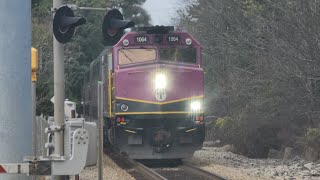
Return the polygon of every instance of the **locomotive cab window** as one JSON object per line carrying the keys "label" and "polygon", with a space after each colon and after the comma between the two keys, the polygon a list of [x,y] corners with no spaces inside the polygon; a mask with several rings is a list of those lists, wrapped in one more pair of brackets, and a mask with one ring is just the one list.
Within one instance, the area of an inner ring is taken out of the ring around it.
{"label": "locomotive cab window", "polygon": [[179,62],[190,63],[196,63],[197,57],[197,49],[192,47],[183,48],[181,47],[179,48],[163,48],[159,49],[160,62],[161,61]]}
{"label": "locomotive cab window", "polygon": [[156,50],[154,49],[120,49],[118,53],[119,63],[121,65],[131,64],[145,62],[151,61],[155,61],[156,59]]}

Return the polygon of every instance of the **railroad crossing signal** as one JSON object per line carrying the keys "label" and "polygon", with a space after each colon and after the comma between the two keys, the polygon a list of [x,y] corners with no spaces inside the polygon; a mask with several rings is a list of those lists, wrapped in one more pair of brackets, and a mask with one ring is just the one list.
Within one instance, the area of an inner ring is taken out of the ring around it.
{"label": "railroad crossing signal", "polygon": [[66,43],[70,41],[75,32],[75,28],[86,23],[86,19],[82,17],[75,17],[73,12],[70,7],[66,6],[61,6],[56,12],[53,21],[53,31],[54,35],[58,42],[62,43],[62,44]]}
{"label": "railroad crossing signal", "polygon": [[119,41],[123,34],[124,30],[124,29],[135,26],[135,24],[133,21],[125,20],[124,19],[122,14],[119,10],[115,9],[112,9],[105,15],[102,28],[104,44],[106,46],[111,46],[115,45]]}

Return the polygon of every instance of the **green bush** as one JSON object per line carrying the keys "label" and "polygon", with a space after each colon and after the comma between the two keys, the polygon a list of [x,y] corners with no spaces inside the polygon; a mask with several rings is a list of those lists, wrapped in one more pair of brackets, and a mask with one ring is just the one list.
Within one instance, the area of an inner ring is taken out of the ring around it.
{"label": "green bush", "polygon": [[306,137],[308,138],[312,138],[320,136],[320,128],[308,128],[306,133]]}
{"label": "green bush", "polygon": [[223,128],[230,127],[232,124],[232,119],[229,117],[225,117],[223,118],[219,118],[216,120],[215,127],[219,128]]}
{"label": "green bush", "polygon": [[302,138],[305,143],[305,146],[309,146],[317,149],[320,148],[320,128],[307,128],[305,134],[306,135]]}

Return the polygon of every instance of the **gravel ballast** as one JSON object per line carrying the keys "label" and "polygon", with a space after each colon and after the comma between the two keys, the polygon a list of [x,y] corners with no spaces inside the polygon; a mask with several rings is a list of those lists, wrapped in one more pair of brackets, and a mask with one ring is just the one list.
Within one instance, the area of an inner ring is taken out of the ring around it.
{"label": "gravel ballast", "polygon": [[320,180],[320,162],[308,162],[298,157],[296,157],[290,160],[284,161],[280,159],[252,159],[239,155],[233,153],[227,150],[223,147],[203,147],[202,150],[196,151],[193,158],[186,160],[208,171],[210,171],[232,180],[252,180],[261,179],[284,180],[288,179],[293,180],[303,179],[314,180]]}
{"label": "gravel ballast", "polygon": [[[104,179],[109,180],[134,180],[134,178],[124,170],[122,169],[116,164],[106,155],[104,153],[104,162],[103,175]],[[94,180],[98,179],[98,170],[97,166],[92,166],[94,167],[88,167],[83,170],[80,175],[80,180]]]}

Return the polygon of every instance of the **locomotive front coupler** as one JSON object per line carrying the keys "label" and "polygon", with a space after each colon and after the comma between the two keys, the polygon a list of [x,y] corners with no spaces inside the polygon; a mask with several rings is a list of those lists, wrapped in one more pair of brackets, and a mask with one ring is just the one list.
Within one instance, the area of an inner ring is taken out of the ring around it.
{"label": "locomotive front coupler", "polygon": [[152,154],[158,153],[159,154],[167,152],[171,149],[172,145],[173,144],[162,144],[159,146],[155,146],[154,145]]}

